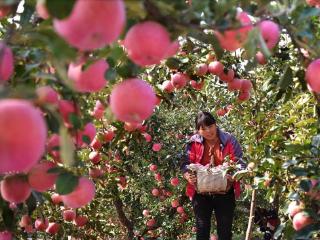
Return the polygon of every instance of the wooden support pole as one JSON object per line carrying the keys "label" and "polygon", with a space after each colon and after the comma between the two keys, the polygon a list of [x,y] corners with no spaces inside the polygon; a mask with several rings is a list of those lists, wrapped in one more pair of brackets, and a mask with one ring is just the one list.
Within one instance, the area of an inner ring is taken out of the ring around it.
{"label": "wooden support pole", "polygon": [[252,229],[254,222],[254,215],[256,214],[254,214],[256,202],[256,191],[254,188],[252,191],[251,205],[250,208],[250,213],[248,225],[247,229],[246,236],[245,240],[251,240],[252,238]]}

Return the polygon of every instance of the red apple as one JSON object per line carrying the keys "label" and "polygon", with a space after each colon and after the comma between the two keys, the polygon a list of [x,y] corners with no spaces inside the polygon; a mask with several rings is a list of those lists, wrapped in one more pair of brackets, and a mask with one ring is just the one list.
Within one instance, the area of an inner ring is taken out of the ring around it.
{"label": "red apple", "polygon": [[88,221],[88,218],[85,216],[77,216],[74,221],[74,222],[78,227],[82,227],[85,226]]}
{"label": "red apple", "polygon": [[146,225],[149,227],[153,227],[156,223],[155,219],[151,219],[147,221]]}
{"label": "red apple", "polygon": [[158,169],[157,165],[153,164],[151,164],[149,168],[151,172],[152,171],[154,172]]}
{"label": "red apple", "polygon": [[179,180],[176,176],[174,179],[173,177],[170,181],[171,185],[176,186],[179,184]]}
{"label": "red apple", "polygon": [[152,195],[155,196],[159,196],[160,193],[158,189],[154,188],[152,191]]}
{"label": "red apple", "polygon": [[320,59],[317,59],[312,62],[311,62],[307,68],[305,76],[305,79],[309,85],[313,92],[320,93]]}
{"label": "red apple", "polygon": [[213,74],[218,76],[222,74],[223,73],[224,65],[218,61],[213,61],[215,62],[211,62],[208,67],[208,71]]}
{"label": "red apple", "polygon": [[50,224],[49,222],[48,228],[47,226],[46,232],[52,235],[53,235],[57,234],[60,228],[60,225],[58,223],[52,222]]}
{"label": "red apple", "polygon": [[62,216],[63,214],[63,219],[66,221],[70,222],[74,220],[76,217],[76,212],[74,210],[68,209],[70,210],[64,210]]}
{"label": "red apple", "polygon": [[304,208],[304,204],[300,201],[301,202],[293,201],[289,204],[288,208],[288,212],[290,216],[290,217],[294,217],[297,213],[302,211]]}
{"label": "red apple", "polygon": [[173,208],[177,208],[179,206],[179,202],[176,198],[175,200],[172,200],[171,205]]}
{"label": "red apple", "polygon": [[43,219],[42,218],[38,218],[37,220],[36,218],[34,225],[35,225],[35,229],[39,231],[45,231],[49,225],[49,222],[47,218]]}
{"label": "red apple", "polygon": [[308,225],[314,222],[314,220],[309,216],[307,212],[302,211],[294,215],[293,220],[293,228],[297,231],[301,230],[302,229]]}

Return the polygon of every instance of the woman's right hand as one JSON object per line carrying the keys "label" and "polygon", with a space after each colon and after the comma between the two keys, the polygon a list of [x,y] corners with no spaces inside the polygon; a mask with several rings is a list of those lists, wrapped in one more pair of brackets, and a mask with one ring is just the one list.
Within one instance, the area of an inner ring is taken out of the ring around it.
{"label": "woman's right hand", "polygon": [[189,183],[193,185],[195,185],[196,181],[196,175],[192,173],[188,172],[186,172],[185,174],[184,172],[184,177],[188,182]]}

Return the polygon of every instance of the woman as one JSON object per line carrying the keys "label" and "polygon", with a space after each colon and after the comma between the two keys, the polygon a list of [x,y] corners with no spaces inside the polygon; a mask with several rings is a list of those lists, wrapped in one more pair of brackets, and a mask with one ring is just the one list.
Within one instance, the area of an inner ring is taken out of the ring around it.
{"label": "woman", "polygon": [[216,166],[223,164],[225,157],[229,156],[231,160],[239,164],[241,170],[247,166],[242,160],[242,150],[236,138],[228,133],[224,132],[217,127],[215,118],[209,112],[199,112],[195,120],[197,133],[191,137],[187,147],[187,153],[181,168],[183,172],[183,176],[188,181],[187,186],[186,193],[192,200],[192,204],[196,219],[197,235],[197,240],[209,240],[210,236],[211,218],[213,210],[214,211],[217,223],[217,232],[219,240],[232,240],[232,224],[234,215],[235,203],[235,196],[239,198],[240,192],[240,187],[239,182],[233,181],[231,176],[227,175],[228,182],[226,193],[220,193],[202,194],[196,193],[195,189],[196,177],[188,171],[187,166],[192,163],[198,163],[205,165],[210,163],[210,158],[213,158],[215,167]]}

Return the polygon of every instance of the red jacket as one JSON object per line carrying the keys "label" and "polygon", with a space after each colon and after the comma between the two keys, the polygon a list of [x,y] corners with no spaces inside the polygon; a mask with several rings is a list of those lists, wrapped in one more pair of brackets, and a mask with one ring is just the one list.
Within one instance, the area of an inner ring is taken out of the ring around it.
{"label": "red jacket", "polygon": [[[227,156],[229,156],[231,160],[239,164],[240,169],[245,169],[247,165],[243,162],[242,157],[243,154],[240,145],[234,136],[226,132],[224,132],[217,128],[219,138],[221,143],[220,146],[222,153],[224,159]],[[197,134],[196,134],[191,137],[189,142],[187,146],[186,152],[185,159],[181,167],[184,174],[187,170],[187,165],[194,163],[200,163],[203,157],[204,151],[203,137]],[[193,185],[187,183],[186,191],[186,195],[192,198],[195,193],[195,189]],[[235,180],[234,184],[234,188],[236,199],[240,196],[241,191],[239,182]]]}

